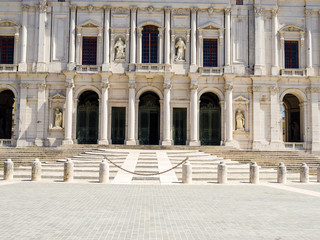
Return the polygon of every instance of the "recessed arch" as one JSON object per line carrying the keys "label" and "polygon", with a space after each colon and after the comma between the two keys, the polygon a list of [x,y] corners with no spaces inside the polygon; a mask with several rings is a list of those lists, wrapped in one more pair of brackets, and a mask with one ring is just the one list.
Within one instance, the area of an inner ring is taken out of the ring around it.
{"label": "recessed arch", "polygon": [[75,99],[79,99],[80,95],[86,91],[92,91],[96,93],[99,97],[100,100],[101,98],[101,91],[95,86],[81,86],[77,88],[74,94]]}
{"label": "recessed arch", "polygon": [[215,94],[211,92],[204,92],[200,97],[200,117],[199,127],[200,133],[199,133],[201,145],[220,145],[221,139],[221,110],[219,97]]}
{"label": "recessed arch", "polygon": [[151,25],[155,26],[159,28],[161,28],[162,27],[160,23],[153,21],[148,20],[150,21],[145,21],[139,24],[138,27],[139,28],[143,28],[144,26]]}
{"label": "recessed arch", "polygon": [[14,92],[8,89],[6,89],[1,91],[0,92],[0,139],[12,139],[14,131],[13,130],[14,123],[15,119],[15,97]]}
{"label": "recessed arch", "polygon": [[288,94],[292,94],[294,95],[299,99],[300,103],[306,102],[307,101],[307,97],[305,93],[299,89],[287,89],[283,91],[280,95],[280,102],[282,102],[285,95]]}
{"label": "recessed arch", "polygon": [[143,87],[137,91],[136,96],[136,100],[139,100],[142,94],[144,94],[146,92],[153,92],[157,94],[160,100],[163,100],[163,93],[156,87],[150,86],[146,86],[148,87]]}
{"label": "recessed arch", "polygon": [[96,144],[98,140],[99,116],[99,95],[94,91],[88,90],[81,93],[78,100],[77,111],[77,129],[76,134],[77,140],[79,144]]}
{"label": "recessed arch", "polygon": [[158,145],[160,141],[160,98],[156,93],[151,91],[147,91],[142,94],[139,98],[139,102],[138,125],[138,134],[139,144],[144,145]]}
{"label": "recessed arch", "polygon": [[220,101],[224,101],[224,95],[222,91],[220,89],[212,87],[208,87],[201,89],[198,93],[198,95],[199,101],[200,99],[203,94],[211,92],[212,93],[218,96],[219,100]]}

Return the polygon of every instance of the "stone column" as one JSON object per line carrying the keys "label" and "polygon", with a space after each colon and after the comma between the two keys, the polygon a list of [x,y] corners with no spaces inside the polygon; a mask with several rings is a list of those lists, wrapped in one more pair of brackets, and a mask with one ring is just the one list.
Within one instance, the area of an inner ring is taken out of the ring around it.
{"label": "stone column", "polygon": [[100,103],[101,103],[101,127],[99,143],[101,145],[107,145],[109,144],[108,137],[108,93],[110,85],[109,83],[108,76],[105,77],[104,76],[101,84],[102,90],[102,95]]}
{"label": "stone column", "polygon": [[198,9],[196,8],[192,8],[191,11],[191,61],[190,72],[196,72],[197,70],[197,65],[196,61],[197,57],[197,43],[196,39],[197,21],[196,23],[197,17],[197,13]]}
{"label": "stone column", "polygon": [[233,85],[229,84],[226,84],[225,87],[225,107],[226,125],[226,134],[225,145],[228,146],[232,146],[233,144],[233,102],[232,95]]}
{"label": "stone column", "polygon": [[71,76],[67,76],[66,87],[66,102],[65,119],[65,138],[63,142],[64,145],[69,144],[73,144],[72,135],[72,128],[73,108],[73,91],[74,85],[73,76],[69,75]]}
{"label": "stone column", "polygon": [[135,64],[136,62],[136,17],[137,9],[136,7],[132,7],[131,10],[131,33],[130,50],[131,50],[130,55],[130,64]]}
{"label": "stone column", "polygon": [[261,141],[261,137],[260,130],[261,132],[260,121],[260,93],[261,87],[253,87],[252,90],[253,97],[252,98],[253,110],[252,108],[253,120],[253,149],[259,149],[260,147]]}
{"label": "stone column", "polygon": [[159,32],[158,39],[159,46],[158,51],[158,62],[159,64],[163,64],[163,33],[164,29],[162,28],[158,28]]}
{"label": "stone column", "polygon": [[163,138],[162,145],[170,145],[172,144],[171,137],[171,110],[170,106],[171,94],[171,83],[170,78],[166,78],[166,79],[163,86],[164,90],[164,106],[163,131]]}
{"label": "stone column", "polygon": [[130,76],[128,87],[129,87],[129,91],[128,108],[128,133],[126,143],[128,145],[136,145],[135,132],[135,86],[135,80],[134,76]]}
{"label": "stone column", "polygon": [[137,63],[140,64],[142,63],[142,32],[143,28],[137,28]]}
{"label": "stone column", "polygon": [[17,143],[17,147],[23,147],[27,146],[26,135],[26,117],[27,99],[29,83],[20,83],[20,95],[19,114],[19,126]]}
{"label": "stone column", "polygon": [[320,153],[320,129],[319,116],[320,118],[319,109],[319,97],[320,88],[312,88],[308,89],[308,91],[311,96],[310,98],[311,112],[311,116],[312,132],[311,130],[312,136],[312,152]]}
{"label": "stone column", "polygon": [[27,5],[22,5],[22,18],[21,37],[20,60],[19,67],[19,71],[24,72],[28,71],[27,70],[27,66],[26,62],[27,56],[27,35],[28,17],[28,12],[29,6]]}
{"label": "stone column", "polygon": [[263,14],[264,12],[262,8],[255,8],[255,62],[254,75],[266,75],[265,62],[265,52],[264,54],[265,49],[265,45],[264,26],[264,18]]}
{"label": "stone column", "polygon": [[104,26],[104,56],[102,68],[102,71],[109,71],[110,57],[110,12],[111,8],[109,7],[105,7],[104,10],[105,19]]}
{"label": "stone column", "polygon": [[191,126],[190,131],[190,140],[189,145],[192,146],[200,146],[199,135],[199,130],[198,125],[199,127],[198,118],[198,82],[197,78],[191,80],[191,87],[190,85],[191,93],[190,112],[191,112],[190,117]]}
{"label": "stone column", "polygon": [[46,32],[45,34],[46,28],[46,20],[47,10],[48,6],[47,6],[46,2],[42,1],[44,2],[40,2],[39,9],[39,27],[38,34],[39,32],[38,41],[38,52],[37,67],[36,71],[39,72],[45,72],[46,70],[45,56],[46,46]]}
{"label": "stone column", "polygon": [[278,43],[278,8],[274,9],[272,9],[272,75],[279,75],[279,68]]}
{"label": "stone column", "polygon": [[71,5],[70,8],[70,31],[69,36],[70,34],[69,45],[69,59],[68,70],[74,70],[75,66],[75,52],[76,28],[76,7],[75,5]]}
{"label": "stone column", "polygon": [[165,63],[166,65],[170,65],[170,46],[171,48],[170,41],[170,26],[171,8],[166,7],[168,8],[165,8]]}
{"label": "stone column", "polygon": [[231,73],[231,52],[231,8],[226,8],[225,11],[225,73]]}
{"label": "stone column", "polygon": [[306,61],[307,63],[307,76],[314,76],[313,66],[312,55],[313,51],[312,42],[312,17],[313,11],[309,9],[308,8],[305,12],[306,18],[306,24],[307,42],[307,47],[306,45],[307,51]]}
{"label": "stone column", "polygon": [[42,83],[38,84],[38,93],[37,112],[37,125],[36,123],[37,130],[35,142],[36,147],[37,146],[43,146],[44,135],[44,131],[45,111],[46,93],[45,94],[46,85],[45,83]]}
{"label": "stone column", "polygon": [[271,128],[271,135],[270,133],[271,140],[271,144],[279,144],[281,141],[281,135],[282,137],[281,128],[282,119],[281,114],[281,107],[282,107],[279,101],[279,88],[276,86],[272,86],[274,87],[270,87],[270,94],[271,104],[270,108],[271,112],[270,124]]}

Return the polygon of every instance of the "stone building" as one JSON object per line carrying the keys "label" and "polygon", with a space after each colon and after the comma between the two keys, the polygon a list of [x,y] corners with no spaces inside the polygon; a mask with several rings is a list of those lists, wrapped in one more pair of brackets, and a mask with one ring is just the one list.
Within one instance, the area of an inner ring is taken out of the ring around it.
{"label": "stone building", "polygon": [[304,149],[320,153],[319,97],[320,89],[319,66],[319,19],[320,1],[227,0],[215,1],[201,0],[167,1],[155,0],[147,1],[41,0],[0,0],[0,145],[23,146],[58,146],[64,144],[118,144],[193,145],[223,145],[249,149],[277,150],[282,149]]}

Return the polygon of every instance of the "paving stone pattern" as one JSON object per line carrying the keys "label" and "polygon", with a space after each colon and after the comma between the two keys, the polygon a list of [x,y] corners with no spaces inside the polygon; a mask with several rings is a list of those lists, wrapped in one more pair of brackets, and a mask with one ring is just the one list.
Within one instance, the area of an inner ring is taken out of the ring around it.
{"label": "paving stone pattern", "polygon": [[8,240],[19,239],[155,239],[281,239],[319,239],[320,202],[319,198],[276,189],[264,186],[246,185],[125,185],[80,184],[68,183],[45,183],[19,182],[15,184],[0,185],[0,202],[1,206],[0,223],[0,238]]}

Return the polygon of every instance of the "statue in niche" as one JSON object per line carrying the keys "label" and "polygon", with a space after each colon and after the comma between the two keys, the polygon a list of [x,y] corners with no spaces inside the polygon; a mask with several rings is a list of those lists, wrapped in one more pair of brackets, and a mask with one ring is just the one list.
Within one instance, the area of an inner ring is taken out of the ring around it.
{"label": "statue in niche", "polygon": [[126,45],[122,40],[120,37],[119,39],[114,46],[115,52],[116,50],[116,54],[115,58],[116,60],[120,60],[125,59],[125,53]]}
{"label": "statue in niche", "polygon": [[175,46],[176,50],[177,48],[177,52],[176,56],[175,61],[183,61],[185,60],[185,56],[184,56],[185,54],[186,46],[183,40],[181,39],[183,38],[179,38],[179,39],[176,45]]}
{"label": "statue in niche", "polygon": [[62,113],[59,108],[56,108],[55,111],[54,127],[55,128],[62,128]]}
{"label": "statue in niche", "polygon": [[236,114],[236,130],[244,130],[245,124],[245,118],[243,114],[242,115],[241,110],[238,110]]}

